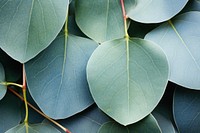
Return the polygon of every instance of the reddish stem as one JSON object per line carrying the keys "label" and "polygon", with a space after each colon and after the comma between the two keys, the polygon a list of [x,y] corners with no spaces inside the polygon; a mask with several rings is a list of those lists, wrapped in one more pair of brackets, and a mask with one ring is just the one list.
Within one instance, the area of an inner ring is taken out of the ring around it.
{"label": "reddish stem", "polygon": [[124,0],[120,0],[122,9],[122,11],[124,19],[125,21],[127,19],[126,14],[124,2]]}
{"label": "reddish stem", "polygon": [[125,38],[129,38],[129,36],[127,30],[128,30],[127,25],[127,20],[126,22],[127,18],[125,9],[124,0],[120,0],[121,4],[122,11],[123,15],[124,23],[125,37]]}

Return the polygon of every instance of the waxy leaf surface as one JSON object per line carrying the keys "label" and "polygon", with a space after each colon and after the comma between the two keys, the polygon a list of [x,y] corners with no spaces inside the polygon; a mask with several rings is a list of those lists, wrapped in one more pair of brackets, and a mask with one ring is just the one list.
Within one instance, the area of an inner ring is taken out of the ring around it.
{"label": "waxy leaf surface", "polygon": [[188,0],[125,0],[125,5],[127,13],[127,16],[136,21],[144,23],[157,23],[162,22],[168,20],[173,17],[181,11],[184,7],[187,4]]}
{"label": "waxy leaf surface", "polygon": [[174,118],[179,131],[179,132],[184,133],[197,133],[199,130],[200,132],[200,125],[199,127],[200,121],[200,114],[199,116],[200,108],[200,92],[196,90],[191,90],[178,86],[174,94],[174,101],[173,108]]}
{"label": "waxy leaf surface", "polygon": [[120,1],[118,0],[97,0],[99,1],[91,0],[84,1],[82,0],[76,0],[76,6],[75,11],[76,21],[81,30],[89,37],[96,41],[101,43],[102,42],[109,40],[120,38],[124,36],[124,28],[123,17],[121,9]]}
{"label": "waxy leaf surface", "polygon": [[167,55],[170,66],[170,74],[169,79],[173,82],[188,88],[196,89],[200,89],[200,53],[199,55],[200,47],[200,26],[199,28],[200,20],[200,12],[192,11],[194,12],[191,12],[185,13],[174,18],[171,22],[167,22],[163,24],[146,35],[145,39],[150,40],[157,43],[159,45],[160,45],[166,54]]}
{"label": "waxy leaf surface", "polygon": [[95,105],[93,106],[92,106],[86,110],[76,115],[64,120],[61,120],[60,122],[63,126],[68,128],[72,133],[77,133],[81,131],[81,133],[97,133],[100,127],[106,122],[111,121],[111,118],[109,117],[105,114]]}
{"label": "waxy leaf surface", "polygon": [[93,100],[89,91],[89,90],[86,78],[86,65],[88,60],[90,56],[94,50],[98,45],[93,41],[88,39],[75,36],[71,35],[67,36],[61,34],[50,46],[35,58],[29,62],[25,64],[26,71],[27,75],[27,81],[30,92],[31,95],[42,111],[49,116],[56,119],[66,118],[75,114],[83,110],[92,104]]}
{"label": "waxy leaf surface", "polygon": [[21,120],[21,112],[20,108],[21,106],[19,98],[18,98],[15,96],[11,94],[9,93],[11,92],[7,92],[5,96],[0,102],[0,133],[6,133],[4,132],[11,128],[19,124]]}
{"label": "waxy leaf surface", "polygon": [[89,60],[87,67],[87,77],[89,84],[90,90],[95,101],[99,107],[101,109],[107,114],[121,124],[126,125],[134,123],[140,120],[149,114],[154,108],[158,103],[164,93],[168,78],[168,65],[166,57],[163,51],[158,46],[151,42],[140,39],[135,38],[127,39],[124,38],[106,42],[100,45],[94,52]]}
{"label": "waxy leaf surface", "polygon": [[112,121],[113,122],[108,122],[101,126],[101,128],[100,128],[98,133],[161,133],[161,131],[159,126],[156,120],[153,116],[154,115],[150,115],[148,116],[142,120],[138,122],[128,126],[123,126],[121,125],[116,122]]}
{"label": "waxy leaf surface", "polygon": [[4,133],[62,133],[59,131],[55,128],[49,124],[43,123],[31,125],[27,125],[23,123],[19,125],[10,129]]}
{"label": "waxy leaf surface", "polygon": [[69,2],[68,0],[55,0],[57,1],[51,0],[1,0],[0,3],[0,46],[6,53],[19,62],[23,63],[29,60],[35,56],[44,49],[54,40],[61,29],[65,21]]}
{"label": "waxy leaf surface", "polygon": [[0,100],[5,96],[7,89],[5,85],[2,84],[5,82],[5,72],[2,64],[0,62]]}

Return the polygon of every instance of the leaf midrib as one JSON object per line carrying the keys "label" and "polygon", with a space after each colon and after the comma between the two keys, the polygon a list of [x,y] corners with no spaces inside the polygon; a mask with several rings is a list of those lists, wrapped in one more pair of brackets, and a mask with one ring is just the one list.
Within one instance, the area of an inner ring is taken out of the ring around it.
{"label": "leaf midrib", "polygon": [[129,103],[130,97],[130,76],[129,72],[130,74],[129,68],[130,70],[130,65],[129,60],[130,62],[129,55],[130,57],[129,48],[129,38],[125,38],[126,42],[126,59],[127,57],[126,62],[127,77],[127,90],[128,88],[127,92],[128,93],[127,96],[128,101],[127,99],[128,103],[127,105],[128,113],[128,117],[130,113],[130,101]]}
{"label": "leaf midrib", "polygon": [[196,65],[198,70],[200,71],[200,67],[196,60],[187,46],[184,40],[179,33],[175,26],[170,19],[168,22],[169,24],[176,34],[181,41],[184,47],[185,47],[192,59],[195,63],[195,65]]}

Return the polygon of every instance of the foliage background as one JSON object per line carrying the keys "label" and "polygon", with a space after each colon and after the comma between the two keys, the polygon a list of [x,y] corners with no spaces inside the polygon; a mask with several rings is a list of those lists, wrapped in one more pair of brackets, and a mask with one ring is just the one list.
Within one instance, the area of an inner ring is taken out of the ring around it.
{"label": "foliage background", "polygon": [[[22,95],[22,91],[18,87],[11,85],[8,86],[3,83],[13,82],[21,84],[23,79],[22,74],[22,64],[25,64],[26,77],[28,90],[27,97],[28,101],[47,115],[53,119],[57,120],[60,124],[67,128],[73,133],[83,132],[84,133],[126,133],[130,132],[174,133],[178,132],[185,133],[195,133],[199,131],[200,118],[199,114],[200,86],[200,34],[200,29],[199,25],[200,21],[200,4],[199,0],[185,0],[179,1],[171,0],[167,1],[163,0],[153,0],[150,4],[148,0],[128,0],[124,1],[127,19],[124,21],[122,8],[123,4],[118,0],[109,1],[109,0],[96,1],[90,0],[86,1],[80,0],[61,0],[53,1],[49,0],[37,1],[31,0],[27,1],[19,0],[0,0],[0,100],[0,132],[5,132],[10,133],[15,132],[24,133],[27,127],[23,123],[25,115],[25,111],[23,102],[6,89],[11,88]],[[57,133],[64,132],[30,108],[29,109],[29,132],[50,132]]]}

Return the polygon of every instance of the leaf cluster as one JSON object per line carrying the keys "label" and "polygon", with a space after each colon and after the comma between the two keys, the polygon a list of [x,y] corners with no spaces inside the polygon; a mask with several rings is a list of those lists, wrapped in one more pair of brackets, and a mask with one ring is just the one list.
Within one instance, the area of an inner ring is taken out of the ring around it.
{"label": "leaf cluster", "polygon": [[[0,119],[0,132],[11,133],[46,133],[58,133],[62,132],[73,133],[131,133],[135,132],[142,133],[174,133],[178,132],[185,133],[197,133],[200,129],[199,105],[200,97],[200,33],[200,5],[199,0],[182,0],[178,1],[172,0],[71,0],[37,0],[0,0]],[[27,111],[26,105],[30,106]],[[27,88],[27,93],[23,90]],[[25,108],[23,101],[25,101]]]}

